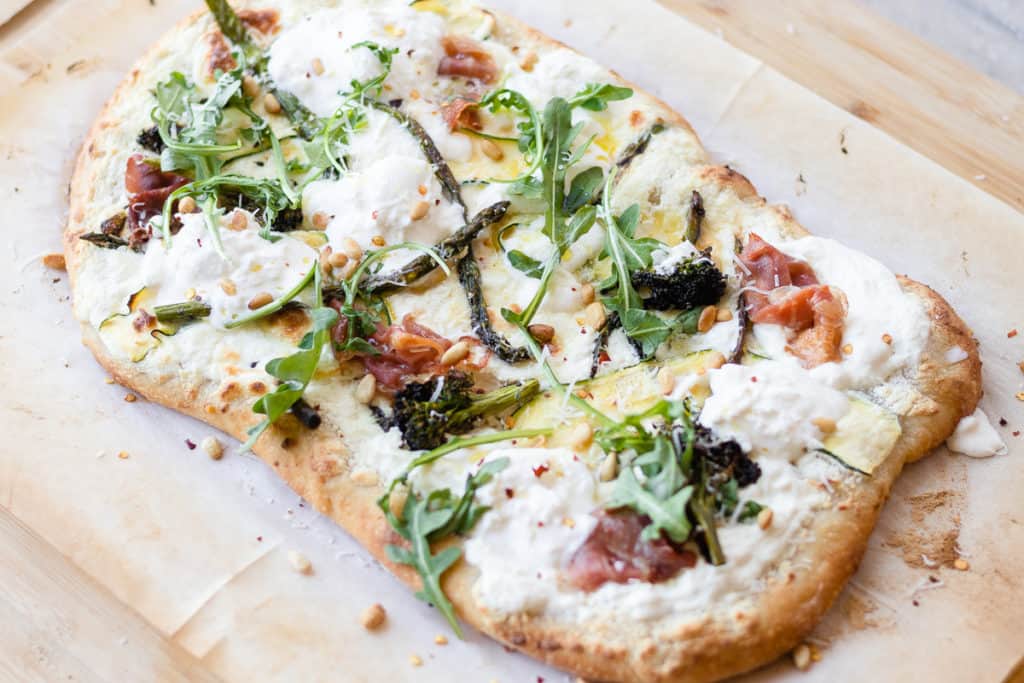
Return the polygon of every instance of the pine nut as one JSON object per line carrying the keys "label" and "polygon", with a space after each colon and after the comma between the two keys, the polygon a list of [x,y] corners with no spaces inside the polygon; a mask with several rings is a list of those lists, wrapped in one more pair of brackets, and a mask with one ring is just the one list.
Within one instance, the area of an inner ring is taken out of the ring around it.
{"label": "pine nut", "polygon": [[45,267],[56,270],[66,270],[66,261],[63,254],[55,253],[46,255],[42,258],[42,262]]}
{"label": "pine nut", "polygon": [[762,530],[766,530],[771,526],[773,519],[773,512],[771,508],[765,507],[759,511],[757,518],[757,524]]}
{"label": "pine nut", "polygon": [[409,488],[404,484],[397,484],[388,497],[389,510],[394,517],[400,520],[403,518],[404,508],[408,498]]}
{"label": "pine nut", "polygon": [[520,67],[527,72],[531,72],[538,61],[538,55],[533,51],[528,51],[523,57],[520,63]]}
{"label": "pine nut", "polygon": [[676,384],[676,379],[675,375],[669,367],[662,367],[657,374],[657,382],[662,395],[670,395],[675,388]]}
{"label": "pine nut", "polygon": [[489,158],[495,162],[500,161],[504,158],[504,153],[499,145],[487,138],[481,138],[479,142],[481,151]]}
{"label": "pine nut", "polygon": [[324,65],[321,59],[317,57],[312,60],[312,69],[315,74],[319,76],[323,74],[325,70]]}
{"label": "pine nut", "polygon": [[267,112],[271,114],[279,114],[282,110],[281,105],[277,98],[271,93],[267,93],[264,97],[264,107]]}
{"label": "pine nut", "polygon": [[836,421],[827,417],[818,417],[811,420],[812,424],[816,426],[822,433],[828,434],[834,432],[837,427]]}
{"label": "pine nut", "polygon": [[208,436],[201,441],[201,447],[212,460],[220,460],[223,456],[223,445],[216,437]]}
{"label": "pine nut", "polygon": [[372,470],[366,469],[355,470],[351,475],[351,480],[359,486],[366,487],[376,486],[379,481],[379,477],[377,473]]}
{"label": "pine nut", "polygon": [[443,634],[439,634],[435,637],[434,642],[438,645],[442,646],[447,645],[449,641],[448,641],[447,637]]}
{"label": "pine nut", "polygon": [[716,320],[719,322],[725,322],[729,321],[733,319],[733,314],[731,310],[726,308],[722,308],[724,309],[719,309],[716,316]]}
{"label": "pine nut", "polygon": [[613,452],[608,454],[604,460],[600,464],[598,472],[600,481],[605,482],[611,481],[616,478],[618,469],[617,453]]}
{"label": "pine nut", "polygon": [[242,84],[242,89],[245,95],[250,98],[254,98],[260,93],[260,85],[256,78],[249,74],[243,75]]}
{"label": "pine nut", "polygon": [[582,422],[574,426],[569,436],[569,446],[574,450],[584,450],[589,446],[593,438],[593,430],[589,423]]}
{"label": "pine nut", "polygon": [[888,345],[891,345],[893,341],[893,338],[890,334],[886,333],[882,335],[882,342]]}
{"label": "pine nut", "polygon": [[312,568],[311,563],[305,555],[297,551],[291,550],[288,554],[288,559],[290,564],[295,571],[302,574],[310,574]]}
{"label": "pine nut", "polygon": [[325,212],[315,212],[312,217],[311,222],[314,228],[318,230],[325,230],[328,226],[330,218]]}
{"label": "pine nut", "polygon": [[413,205],[409,215],[412,220],[420,220],[426,216],[430,207],[430,203],[422,200]]}
{"label": "pine nut", "polygon": [[367,374],[361,379],[356,388],[356,397],[359,402],[365,404],[369,404],[374,398],[376,391],[376,380],[375,376],[371,374]]}
{"label": "pine nut", "polygon": [[454,365],[464,359],[469,355],[470,349],[469,343],[465,341],[459,341],[445,351],[441,358],[442,365]]}
{"label": "pine nut", "polygon": [[361,261],[363,254],[363,249],[355,240],[349,237],[345,237],[342,241],[340,249],[345,254],[353,261]]}
{"label": "pine nut", "polygon": [[379,628],[385,623],[387,615],[386,610],[378,603],[376,603],[365,609],[361,615],[360,620],[363,627],[368,630],[375,630]]}
{"label": "pine nut", "polygon": [[545,324],[530,324],[527,329],[531,336],[538,342],[542,344],[550,343],[555,335],[555,330],[552,326]]}
{"label": "pine nut", "polygon": [[238,209],[232,212],[229,222],[228,228],[233,231],[244,231],[248,226],[248,218],[246,214]]}
{"label": "pine nut", "polygon": [[237,289],[235,283],[231,280],[226,278],[219,281],[219,285],[223,292],[231,297],[237,293]]}
{"label": "pine nut", "polygon": [[853,352],[853,346],[850,344],[846,344],[841,349],[844,355],[851,355]]}
{"label": "pine nut", "polygon": [[580,297],[584,306],[588,305],[595,301],[596,295],[596,290],[592,284],[586,283],[581,286],[580,291]]}
{"label": "pine nut", "polygon": [[184,214],[190,214],[198,211],[198,206],[194,198],[190,196],[186,196],[179,200],[178,205],[178,212]]}
{"label": "pine nut", "polygon": [[345,253],[338,251],[340,252],[333,252],[329,255],[328,260],[329,265],[334,268],[342,268],[349,262],[349,258]]}
{"label": "pine nut", "polygon": [[968,561],[962,558],[957,558],[953,564],[954,568],[960,571],[967,571],[970,567]]}
{"label": "pine nut", "polygon": [[256,310],[265,306],[273,302],[274,298],[272,294],[268,292],[261,292],[256,295],[248,302],[247,307],[251,310]]}
{"label": "pine nut", "polygon": [[792,656],[795,667],[802,671],[807,670],[810,665],[811,657],[810,648],[805,644],[802,643],[793,650]]}
{"label": "pine nut", "polygon": [[725,365],[727,359],[726,359],[725,355],[718,351],[714,351],[707,355],[706,368],[709,369],[718,369]]}
{"label": "pine nut", "polygon": [[410,664],[415,667],[420,667],[423,663],[422,658],[415,654],[411,654],[409,658]]}
{"label": "pine nut", "polygon": [[713,326],[717,316],[717,308],[714,306],[708,306],[703,309],[699,318],[697,328],[699,332],[704,333],[708,332]]}
{"label": "pine nut", "polygon": [[594,329],[600,329],[606,324],[607,316],[603,304],[597,301],[594,301],[587,305],[584,311],[584,317],[587,325]]}
{"label": "pine nut", "polygon": [[382,236],[379,235],[371,237],[371,241],[373,245],[378,247],[382,247],[386,245],[386,239]]}

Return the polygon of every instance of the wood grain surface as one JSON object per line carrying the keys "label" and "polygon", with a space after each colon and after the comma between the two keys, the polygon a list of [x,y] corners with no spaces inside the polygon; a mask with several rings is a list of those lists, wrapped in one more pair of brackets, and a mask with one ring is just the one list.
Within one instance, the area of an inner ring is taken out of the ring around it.
{"label": "wood grain surface", "polygon": [[790,0],[768,3],[758,0],[658,0],[662,5],[700,25],[835,104],[884,131],[959,176],[1019,210],[1024,210],[1024,97],[850,0]]}

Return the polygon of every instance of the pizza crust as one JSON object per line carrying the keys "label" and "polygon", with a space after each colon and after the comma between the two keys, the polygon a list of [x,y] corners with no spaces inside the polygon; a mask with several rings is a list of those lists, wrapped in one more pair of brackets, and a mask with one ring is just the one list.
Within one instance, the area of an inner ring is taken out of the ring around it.
{"label": "pizza crust", "polygon": [[[462,560],[444,577],[444,587],[463,620],[508,645],[578,675],[598,680],[694,682],[716,680],[764,665],[793,647],[812,629],[856,569],[881,508],[904,463],[920,459],[949,436],[961,418],[972,413],[981,395],[981,364],[976,343],[966,325],[940,296],[922,284],[900,277],[902,288],[923,303],[932,324],[927,344],[918,367],[905,378],[914,395],[900,420],[904,433],[891,454],[870,479],[863,477],[855,490],[839,492],[831,509],[816,513],[809,532],[815,540],[802,544],[797,555],[778,567],[746,609],[711,614],[667,632],[652,625],[598,620],[570,624],[539,617],[514,616],[498,619],[485,612],[473,599],[472,587],[478,572]],[[383,549],[398,540],[375,505],[384,485],[360,486],[349,476],[352,459],[341,435],[345,427],[325,419],[319,430],[307,431],[284,419],[261,438],[254,452],[315,508],[338,523],[404,582],[416,588],[419,580],[412,568],[390,564]],[[152,78],[164,76],[160,65],[175,48],[211,27],[206,12],[196,12],[177,25],[139,61],[106,105],[83,144],[71,184],[69,221],[63,239],[72,288],[77,297],[77,275],[93,248],[77,238],[122,204],[123,162],[136,131],[124,114]],[[203,421],[240,439],[257,418],[251,411],[252,397],[211,380],[196,380],[180,374],[148,374],[141,366],[114,358],[89,322],[82,323],[83,340],[111,376],[147,399]],[[726,167],[706,166],[698,170],[699,184],[731,201],[769,214],[786,235],[807,234],[785,207],[768,205],[744,176]],[[554,41],[508,17],[497,14],[499,34],[519,44],[555,45]],[[684,118],[662,104],[662,117],[692,132]],[[951,366],[945,359],[954,346],[964,350],[968,358]],[[693,134],[693,156],[703,158],[704,152]],[[238,3],[256,8],[267,3]]]}

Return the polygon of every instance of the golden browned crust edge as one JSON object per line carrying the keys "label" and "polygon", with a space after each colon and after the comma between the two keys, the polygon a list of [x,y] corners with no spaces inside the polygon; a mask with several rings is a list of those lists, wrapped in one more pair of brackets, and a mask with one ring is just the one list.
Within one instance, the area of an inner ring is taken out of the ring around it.
{"label": "golden browned crust edge", "polygon": [[[901,278],[904,289],[922,301],[932,321],[931,335],[917,372],[910,378],[927,403],[918,413],[902,418],[904,433],[894,453],[871,480],[865,480],[846,504],[818,514],[811,530],[818,540],[800,547],[801,571],[774,577],[751,607],[738,614],[711,616],[670,636],[657,638],[631,624],[568,624],[518,617],[495,621],[474,603],[471,590],[477,571],[461,562],[445,578],[445,587],[463,619],[502,642],[574,673],[599,680],[646,681],[711,681],[758,667],[790,649],[816,624],[857,566],[879,512],[904,461],[914,461],[945,440],[961,417],[973,411],[981,392],[978,347],[965,324],[939,295],[922,284]],[[284,442],[293,433],[287,424],[268,431],[255,452],[295,490],[320,511],[335,520],[406,583],[414,587],[418,580],[410,569],[388,563],[383,548],[396,539],[374,505],[380,489],[356,485],[348,475],[347,452],[338,426],[326,423],[318,430]],[[204,421],[241,439],[254,420],[247,397],[229,398],[214,382],[192,384],[175,375],[157,377],[141,372],[137,366],[113,359],[91,326],[83,324],[83,341],[115,379],[148,399]],[[156,49],[155,45],[120,85],[84,141],[72,182],[70,220],[63,239],[73,288],[84,245],[77,239],[95,165],[91,151],[106,128],[117,124],[108,113],[133,87]],[[744,176],[721,166],[701,170],[701,181],[716,184],[742,202],[752,202],[775,212],[793,234],[806,233],[784,207],[768,207]],[[965,349],[968,359],[953,366],[945,362],[946,351],[955,345]],[[536,31],[514,21],[514,30],[537,42],[554,42]],[[665,119],[690,128],[687,121],[664,106]],[[205,14],[199,11],[182,21],[172,32],[198,20]]]}

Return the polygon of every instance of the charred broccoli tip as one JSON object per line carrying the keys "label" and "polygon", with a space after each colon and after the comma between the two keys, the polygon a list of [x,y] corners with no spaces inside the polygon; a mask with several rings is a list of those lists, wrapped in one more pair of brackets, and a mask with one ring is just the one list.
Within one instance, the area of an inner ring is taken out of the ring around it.
{"label": "charred broccoli tip", "polygon": [[404,446],[413,450],[431,450],[444,444],[447,439],[446,435],[463,433],[471,429],[478,419],[485,415],[494,415],[522,405],[532,399],[539,392],[539,384],[537,380],[506,386],[488,393],[476,395],[472,393],[473,379],[464,373],[454,371],[446,375],[424,382],[413,382],[397,393],[395,398],[393,420],[402,433]]}
{"label": "charred broccoli tip", "polygon": [[700,253],[679,262],[668,272],[661,272],[657,270],[639,270],[632,273],[632,283],[634,287],[649,290],[649,295],[644,298],[643,303],[644,308],[650,310],[687,310],[698,307],[717,304],[726,290],[726,278],[710,258],[710,248]]}
{"label": "charred broccoli tip", "polygon": [[137,143],[145,149],[158,154],[162,153],[165,145],[156,125],[151,127],[144,129],[139,133],[136,139]]}

